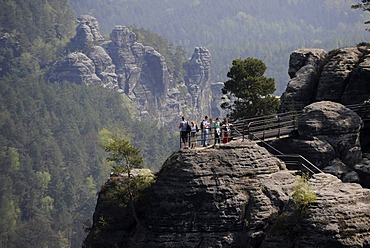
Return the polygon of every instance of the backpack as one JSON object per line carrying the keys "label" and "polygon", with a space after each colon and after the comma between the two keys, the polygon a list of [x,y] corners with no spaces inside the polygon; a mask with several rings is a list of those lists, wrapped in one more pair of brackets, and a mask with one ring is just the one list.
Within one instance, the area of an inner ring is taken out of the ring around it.
{"label": "backpack", "polygon": [[200,125],[200,128],[203,129],[204,128],[203,124],[204,120],[203,120]]}
{"label": "backpack", "polygon": [[227,125],[224,126],[224,130],[227,134],[230,130],[230,127],[228,123]]}
{"label": "backpack", "polygon": [[187,123],[186,132],[190,133],[191,131],[191,127],[187,121]]}

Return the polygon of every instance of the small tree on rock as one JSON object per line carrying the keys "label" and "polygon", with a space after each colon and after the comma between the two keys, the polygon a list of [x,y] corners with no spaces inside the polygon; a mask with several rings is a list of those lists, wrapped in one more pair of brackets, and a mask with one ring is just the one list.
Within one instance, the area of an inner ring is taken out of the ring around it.
{"label": "small tree on rock", "polygon": [[275,97],[271,95],[275,90],[275,83],[273,78],[267,78],[263,76],[266,70],[266,65],[260,60],[253,58],[249,58],[245,59],[236,59],[232,61],[232,66],[226,76],[231,79],[225,82],[221,92],[226,95],[230,101],[221,104],[221,107],[230,111],[231,118],[247,118],[266,115],[276,113],[279,107],[279,100]]}
{"label": "small tree on rock", "polygon": [[136,184],[130,181],[134,178],[132,178],[131,171],[134,168],[142,168],[143,159],[140,155],[140,149],[132,146],[128,140],[118,135],[114,136],[112,133],[105,129],[104,129],[99,132],[100,138],[100,145],[105,151],[109,153],[107,160],[116,163],[113,167],[114,172],[126,172],[128,179],[127,187],[132,213],[134,217],[136,222],[140,225],[140,223],[136,213],[134,202],[135,197],[134,194],[135,190],[132,186]]}

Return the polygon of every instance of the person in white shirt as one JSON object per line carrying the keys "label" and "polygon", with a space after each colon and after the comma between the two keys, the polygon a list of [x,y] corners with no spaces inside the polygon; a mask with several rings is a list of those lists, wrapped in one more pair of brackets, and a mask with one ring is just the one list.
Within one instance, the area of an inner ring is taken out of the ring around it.
{"label": "person in white shirt", "polygon": [[205,118],[202,122],[201,124],[202,134],[202,143],[203,147],[206,147],[208,144],[208,135],[209,129],[208,116],[205,116]]}

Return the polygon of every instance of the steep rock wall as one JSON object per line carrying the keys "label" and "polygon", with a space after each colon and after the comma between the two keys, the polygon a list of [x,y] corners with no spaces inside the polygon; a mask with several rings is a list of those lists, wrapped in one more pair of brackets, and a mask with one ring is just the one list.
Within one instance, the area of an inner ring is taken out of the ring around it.
{"label": "steep rock wall", "polygon": [[[234,141],[218,149],[180,150],[169,157],[157,175],[157,180],[150,189],[149,197],[144,205],[140,205],[139,217],[141,225],[137,225],[129,208],[121,208],[104,205],[101,200],[110,194],[109,190],[100,193],[96,211],[94,215],[94,224],[85,242],[84,247],[202,247],[355,247],[361,247],[370,241],[370,204],[367,199],[370,195],[370,190],[363,189],[357,184],[345,184],[330,174],[317,174],[310,179],[312,192],[316,193],[317,199],[302,212],[293,203],[292,197],[297,180],[296,176],[286,170],[284,163],[269,154],[265,149],[250,141]],[[103,225],[98,221],[103,219],[110,220]]]}

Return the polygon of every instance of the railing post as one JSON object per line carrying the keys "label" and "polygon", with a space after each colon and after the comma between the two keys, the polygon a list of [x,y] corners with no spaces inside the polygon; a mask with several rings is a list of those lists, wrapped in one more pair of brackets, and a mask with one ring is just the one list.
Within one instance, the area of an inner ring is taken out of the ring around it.
{"label": "railing post", "polygon": [[244,139],[245,133],[244,135],[245,131],[245,124],[246,120],[244,118],[243,122],[243,126],[242,137],[242,141],[244,141]]}

